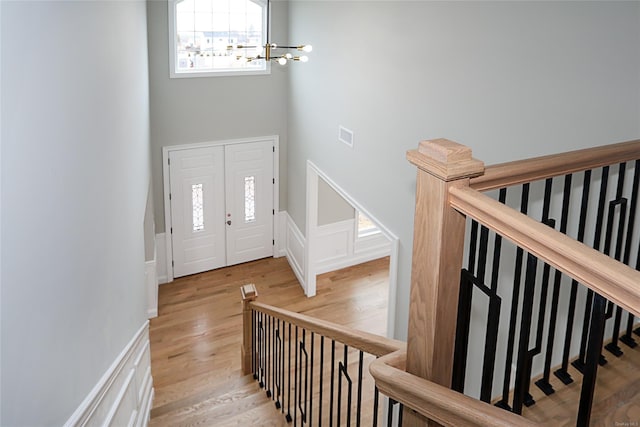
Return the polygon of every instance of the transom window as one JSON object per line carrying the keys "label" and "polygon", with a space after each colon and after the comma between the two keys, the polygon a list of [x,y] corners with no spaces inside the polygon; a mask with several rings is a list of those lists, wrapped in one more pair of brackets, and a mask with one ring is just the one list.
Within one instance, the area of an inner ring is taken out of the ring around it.
{"label": "transom window", "polygon": [[[186,77],[247,74],[263,74],[269,71],[267,61],[238,61],[238,56],[256,56],[261,53],[266,39],[267,0],[169,0],[169,22],[172,45],[170,49],[171,65],[171,77]],[[238,49],[237,45],[242,45],[243,49]]]}

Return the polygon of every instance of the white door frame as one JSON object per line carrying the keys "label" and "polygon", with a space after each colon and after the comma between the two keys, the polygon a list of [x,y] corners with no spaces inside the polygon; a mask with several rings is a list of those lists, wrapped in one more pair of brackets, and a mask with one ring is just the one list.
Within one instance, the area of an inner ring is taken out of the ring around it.
{"label": "white door frame", "polygon": [[170,191],[170,175],[169,156],[170,152],[198,148],[211,147],[267,141],[272,142],[274,147],[273,160],[273,168],[275,181],[273,195],[273,206],[275,213],[273,216],[273,238],[275,242],[273,246],[273,256],[277,256],[277,250],[280,238],[278,225],[279,203],[279,135],[270,135],[270,136],[214,141],[168,146],[162,147],[163,163],[163,186],[165,226],[166,264],[167,278],[167,282],[172,282],[174,278],[172,262],[173,258],[171,227],[172,229],[171,208],[169,197]]}
{"label": "white door frame", "polygon": [[330,187],[358,211],[362,213],[372,221],[391,243],[390,253],[389,274],[388,304],[387,337],[394,337],[396,301],[398,266],[399,238],[388,229],[373,215],[330,178],[311,161],[307,159],[306,182],[307,193],[306,206],[306,227],[304,269],[305,267],[305,292],[308,297],[316,296],[316,272],[313,254],[315,240],[317,236],[318,188],[318,177],[322,178]]}

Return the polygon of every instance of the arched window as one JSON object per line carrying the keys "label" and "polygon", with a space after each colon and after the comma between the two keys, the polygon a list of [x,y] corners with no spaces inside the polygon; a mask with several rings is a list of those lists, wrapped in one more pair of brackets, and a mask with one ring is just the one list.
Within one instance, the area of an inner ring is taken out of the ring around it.
{"label": "arched window", "polygon": [[[264,60],[247,62],[238,60],[237,55],[252,56],[259,55],[266,41],[267,0],[169,0],[169,28],[172,44],[170,49],[171,77],[190,77],[219,75],[264,74],[269,72],[269,64]],[[235,49],[236,45],[255,46],[251,48]]]}

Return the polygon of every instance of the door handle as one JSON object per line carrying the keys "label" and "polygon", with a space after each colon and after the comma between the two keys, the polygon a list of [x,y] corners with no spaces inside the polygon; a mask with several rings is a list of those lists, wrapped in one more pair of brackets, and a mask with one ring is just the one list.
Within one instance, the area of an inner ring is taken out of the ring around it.
{"label": "door handle", "polygon": [[232,223],[231,220],[227,220],[229,221],[226,221],[227,225],[229,225],[229,227]]}

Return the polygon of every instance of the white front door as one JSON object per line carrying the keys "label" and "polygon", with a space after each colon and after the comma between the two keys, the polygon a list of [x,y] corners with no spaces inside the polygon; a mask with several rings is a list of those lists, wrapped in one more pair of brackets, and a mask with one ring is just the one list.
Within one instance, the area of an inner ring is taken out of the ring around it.
{"label": "white front door", "polygon": [[175,151],[169,152],[170,175],[171,225],[172,229],[173,263],[174,277],[178,277],[221,267],[226,265],[225,224],[223,219],[225,214],[224,195],[224,147],[208,147]]}
{"label": "white front door", "polygon": [[273,140],[169,151],[169,169],[172,253],[173,257],[173,277],[179,277],[273,255],[273,188],[275,183],[273,168]]}
{"label": "white front door", "polygon": [[225,146],[225,151],[227,226],[227,251],[227,265],[232,265],[273,255],[273,189],[274,185],[273,162],[273,142],[267,141],[244,144],[231,145]]}

